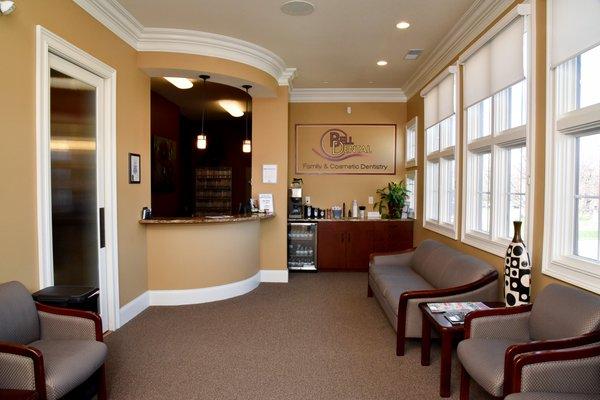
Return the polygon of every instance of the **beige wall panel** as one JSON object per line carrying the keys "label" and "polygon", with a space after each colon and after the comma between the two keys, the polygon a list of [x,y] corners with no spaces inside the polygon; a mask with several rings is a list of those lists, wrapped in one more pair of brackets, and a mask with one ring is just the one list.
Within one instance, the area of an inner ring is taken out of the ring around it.
{"label": "beige wall panel", "polygon": [[[365,205],[369,211],[373,208],[368,205],[368,196],[376,196],[376,190],[384,186],[390,181],[404,179],[404,144],[406,117],[406,103],[290,103],[290,115],[288,131],[289,142],[288,147],[289,156],[288,177],[288,185],[293,177],[299,177],[303,179],[304,186],[303,195],[311,196],[311,203],[317,207],[329,208],[333,205],[341,205],[344,201],[349,209],[353,199],[357,200],[360,205]],[[397,133],[396,138],[396,175],[295,175],[295,128],[296,124],[396,124]],[[352,108],[351,114],[347,114],[347,106]]]}
{"label": "beige wall panel", "polygon": [[[252,192],[254,198],[258,198],[258,193],[272,193],[276,217],[262,222],[260,232],[261,236],[260,247],[260,269],[267,269],[282,270],[287,269],[287,191],[288,145],[287,127],[288,121],[288,86],[282,86],[277,89],[278,97],[271,99],[267,98],[253,99],[252,110],[253,115],[252,122]],[[277,164],[277,184],[262,184],[262,168],[263,164]]]}
{"label": "beige wall panel", "polygon": [[253,276],[259,271],[259,242],[260,224],[267,222],[251,222],[202,224],[194,225],[173,225],[165,224],[147,225],[147,242],[149,290],[174,290],[204,288],[238,282]]}
{"label": "beige wall panel", "polygon": [[[0,232],[0,281],[19,280],[30,290],[38,290],[37,224],[36,219],[36,173],[35,26],[41,25],[117,70],[117,137],[119,261],[120,300],[123,305],[147,289],[145,232],[138,222],[140,208],[150,203],[149,170],[149,78],[137,68],[136,52],[98,22],[72,1],[27,0],[17,2],[17,10],[11,15],[2,19],[0,26],[0,69],[4,77],[0,82],[0,133],[3,143],[0,147],[0,180],[4,188],[0,191],[0,218],[2,225]],[[141,153],[142,159],[142,184],[128,185],[127,152]]]}

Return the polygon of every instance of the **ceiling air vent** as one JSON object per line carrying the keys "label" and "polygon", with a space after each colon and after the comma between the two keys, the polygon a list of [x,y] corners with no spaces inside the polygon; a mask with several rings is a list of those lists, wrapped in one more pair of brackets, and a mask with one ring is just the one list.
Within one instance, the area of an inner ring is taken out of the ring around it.
{"label": "ceiling air vent", "polygon": [[423,51],[423,49],[410,49],[407,53],[404,58],[406,60],[414,60],[418,58],[421,54]]}

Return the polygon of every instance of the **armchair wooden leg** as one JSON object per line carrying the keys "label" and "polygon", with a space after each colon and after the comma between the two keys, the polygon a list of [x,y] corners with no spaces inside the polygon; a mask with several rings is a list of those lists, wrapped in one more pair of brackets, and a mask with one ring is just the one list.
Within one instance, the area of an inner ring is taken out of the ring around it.
{"label": "armchair wooden leg", "polygon": [[397,333],[397,340],[396,355],[399,356],[403,356],[405,353],[405,336],[399,333]]}
{"label": "armchair wooden leg", "polygon": [[468,373],[463,366],[461,368],[460,393],[460,400],[469,400],[470,394],[470,377]]}
{"label": "armchair wooden leg", "polygon": [[370,284],[368,284],[368,288],[367,295],[369,297],[373,297],[373,292],[370,286]]}
{"label": "armchair wooden leg", "polygon": [[97,399],[100,400],[107,400],[108,398],[107,394],[106,379],[105,365],[104,364],[99,368],[98,373],[98,390]]}

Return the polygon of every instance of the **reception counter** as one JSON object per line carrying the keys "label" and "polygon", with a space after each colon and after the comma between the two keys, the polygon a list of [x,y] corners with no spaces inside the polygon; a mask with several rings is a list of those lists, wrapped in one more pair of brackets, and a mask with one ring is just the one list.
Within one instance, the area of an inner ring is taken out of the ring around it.
{"label": "reception counter", "polygon": [[274,215],[257,214],[259,215],[241,215],[214,217],[184,218],[157,218],[139,221],[146,227],[148,274],[148,282],[153,305],[171,305],[192,304],[225,299],[246,293],[256,288],[261,281],[259,259],[260,224],[267,223]]}

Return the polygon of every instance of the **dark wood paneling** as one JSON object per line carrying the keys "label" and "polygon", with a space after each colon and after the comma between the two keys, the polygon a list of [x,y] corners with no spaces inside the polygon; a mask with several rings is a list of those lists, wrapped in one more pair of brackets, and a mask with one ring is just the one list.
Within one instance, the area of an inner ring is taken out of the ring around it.
{"label": "dark wood paneling", "polygon": [[334,222],[323,222],[318,224],[317,249],[317,265],[320,270],[336,270],[345,268],[345,253],[344,230],[342,226]]}

